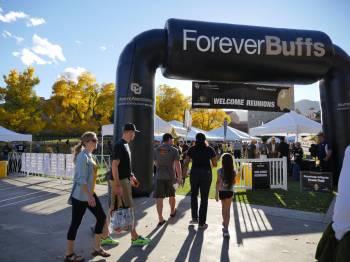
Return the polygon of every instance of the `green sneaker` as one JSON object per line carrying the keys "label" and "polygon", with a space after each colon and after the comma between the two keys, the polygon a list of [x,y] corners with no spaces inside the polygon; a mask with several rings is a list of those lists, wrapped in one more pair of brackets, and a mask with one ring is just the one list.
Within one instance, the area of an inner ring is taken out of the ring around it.
{"label": "green sneaker", "polygon": [[103,245],[119,245],[119,241],[113,239],[112,237],[108,236],[107,238],[103,239],[102,238],[100,244]]}
{"label": "green sneaker", "polygon": [[151,241],[151,239],[140,236],[136,239],[131,241],[132,245],[135,246],[141,246],[148,245]]}

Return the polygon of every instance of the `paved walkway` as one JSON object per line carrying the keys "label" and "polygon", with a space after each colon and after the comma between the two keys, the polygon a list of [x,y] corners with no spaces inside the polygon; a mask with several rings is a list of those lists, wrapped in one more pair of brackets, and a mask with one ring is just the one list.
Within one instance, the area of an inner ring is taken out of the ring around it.
{"label": "paved walkway", "polygon": [[[209,229],[202,231],[188,225],[190,218],[190,201],[188,197],[178,196],[178,209],[177,216],[160,228],[155,227],[158,222],[153,198],[136,198],[136,214],[138,221],[137,229],[139,233],[152,238],[152,243],[144,248],[130,246],[130,238],[128,234],[114,236],[121,241],[119,246],[108,249],[113,256],[105,260],[100,257],[92,259],[89,254],[92,244],[93,236],[89,228],[94,222],[93,216],[88,211],[77,234],[76,249],[78,253],[93,261],[232,261],[301,262],[312,261],[318,241],[326,224],[323,223],[324,215],[313,213],[235,203],[233,205],[233,215],[230,226],[231,240],[223,240],[221,230],[221,212],[220,203],[209,200],[208,219]],[[0,180],[0,261],[63,261],[63,255],[65,251],[65,241],[71,215],[71,207],[66,204],[71,185],[70,181],[63,181],[39,177],[12,177]],[[105,186],[98,186],[97,190],[103,202],[107,202]],[[164,205],[165,217],[169,216],[168,206]]]}

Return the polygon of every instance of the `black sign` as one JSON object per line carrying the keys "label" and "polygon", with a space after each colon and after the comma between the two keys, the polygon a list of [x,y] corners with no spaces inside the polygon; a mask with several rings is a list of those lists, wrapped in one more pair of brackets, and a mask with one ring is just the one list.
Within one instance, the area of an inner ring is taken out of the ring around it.
{"label": "black sign", "polygon": [[265,189],[270,188],[269,175],[269,163],[267,162],[253,162],[252,165],[252,189]]}
{"label": "black sign", "polygon": [[285,87],[266,85],[235,83],[209,82],[192,82],[192,108],[225,108],[240,109],[260,111],[266,111],[289,112],[293,104],[293,91],[291,87]]}
{"label": "black sign", "polygon": [[301,174],[301,179],[300,181],[302,190],[310,191],[325,192],[331,192],[333,183],[332,180],[332,173],[330,172],[305,171],[303,171],[299,174]]}

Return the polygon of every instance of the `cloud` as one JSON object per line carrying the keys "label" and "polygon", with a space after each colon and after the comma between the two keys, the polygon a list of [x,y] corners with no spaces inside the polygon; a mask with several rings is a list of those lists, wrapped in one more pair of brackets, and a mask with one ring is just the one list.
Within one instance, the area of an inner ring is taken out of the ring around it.
{"label": "cloud", "polygon": [[76,82],[78,81],[78,77],[83,73],[88,71],[85,68],[81,67],[77,67],[75,68],[73,67],[69,67],[65,69],[62,74],[57,77],[60,78],[64,78],[64,79]]}
{"label": "cloud", "polygon": [[[15,57],[20,57],[21,61],[26,65],[37,64],[42,65],[56,63],[66,61],[66,58],[64,57],[62,49],[60,45],[54,44],[50,42],[45,38],[42,38],[34,33],[32,40],[33,44],[32,47],[28,47],[21,50],[20,52],[16,51],[12,53]],[[4,30],[3,36],[9,37],[9,35],[13,35],[9,32]]]}
{"label": "cloud", "polygon": [[20,51],[22,52],[13,52],[12,54],[16,57],[20,57],[22,63],[28,66],[35,63],[41,65],[47,64],[51,64],[51,62],[49,61],[47,61],[38,56],[30,50],[26,48],[25,48]]}
{"label": "cloud", "polygon": [[17,44],[19,44],[25,39],[22,37],[16,36],[12,34],[8,31],[4,30],[2,34],[3,37],[6,38],[11,38],[15,39]]}
{"label": "cloud", "polygon": [[47,23],[46,22],[44,18],[40,18],[32,17],[34,18],[30,18],[28,22],[27,20],[26,26],[27,24],[27,27],[33,27],[43,24]]}
{"label": "cloud", "polygon": [[107,47],[105,46],[101,46],[98,48],[102,51],[106,51]]}
{"label": "cloud", "polygon": [[44,18],[32,17],[29,15],[23,12],[19,11],[11,11],[5,14],[3,14],[3,11],[0,7],[0,21],[6,23],[10,23],[15,22],[20,19],[24,19],[27,20],[26,24],[28,27],[32,27],[40,25],[46,23],[45,19]]}
{"label": "cloud", "polygon": [[80,40],[75,40],[74,42],[79,45],[83,44],[82,43]]}
{"label": "cloud", "polygon": [[53,44],[46,39],[47,38],[42,38],[34,33],[32,40],[33,42],[33,47],[31,48],[37,55],[48,56],[52,61],[52,62],[56,63],[59,61],[66,61],[66,59],[63,54],[62,47],[56,44]]}
{"label": "cloud", "polygon": [[9,23],[14,22],[18,19],[28,18],[28,15],[22,12],[16,12],[12,11],[4,15],[0,14],[0,21],[4,22],[5,23]]}

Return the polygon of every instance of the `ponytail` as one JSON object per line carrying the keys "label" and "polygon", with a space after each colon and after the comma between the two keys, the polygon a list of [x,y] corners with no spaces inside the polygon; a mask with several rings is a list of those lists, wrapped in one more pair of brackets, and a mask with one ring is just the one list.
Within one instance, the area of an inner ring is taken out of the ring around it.
{"label": "ponytail", "polygon": [[82,150],[83,146],[83,145],[82,141],[80,141],[77,145],[73,147],[72,152],[73,150],[73,160],[75,164],[77,156]]}

